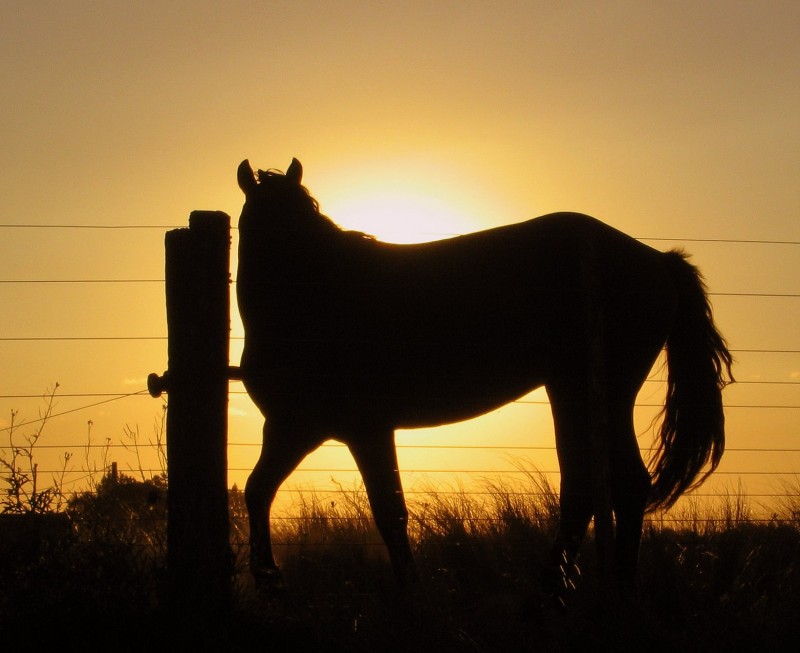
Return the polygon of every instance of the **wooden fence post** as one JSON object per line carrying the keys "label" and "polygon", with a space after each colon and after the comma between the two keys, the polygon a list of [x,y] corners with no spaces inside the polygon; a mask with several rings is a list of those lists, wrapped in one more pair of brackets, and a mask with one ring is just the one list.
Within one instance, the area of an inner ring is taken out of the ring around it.
{"label": "wooden fence post", "polygon": [[186,616],[205,619],[227,611],[232,573],[232,555],[229,538],[227,471],[227,428],[230,307],[230,217],[223,212],[195,211],[189,216],[189,229],[177,229],[167,232],[165,239],[166,260],[165,271],[168,332],[168,369],[164,376],[150,375],[148,384],[155,397],[163,390],[168,392],[167,435],[168,490],[167,562],[171,605]]}

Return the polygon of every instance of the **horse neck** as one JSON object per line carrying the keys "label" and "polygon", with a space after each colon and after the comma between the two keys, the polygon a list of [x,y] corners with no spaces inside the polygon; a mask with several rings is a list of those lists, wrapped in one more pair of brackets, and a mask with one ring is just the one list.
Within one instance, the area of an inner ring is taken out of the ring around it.
{"label": "horse neck", "polygon": [[239,270],[262,280],[304,280],[315,277],[338,262],[346,263],[351,240],[345,237],[345,232],[321,230],[311,232],[246,230],[240,232],[239,257]]}

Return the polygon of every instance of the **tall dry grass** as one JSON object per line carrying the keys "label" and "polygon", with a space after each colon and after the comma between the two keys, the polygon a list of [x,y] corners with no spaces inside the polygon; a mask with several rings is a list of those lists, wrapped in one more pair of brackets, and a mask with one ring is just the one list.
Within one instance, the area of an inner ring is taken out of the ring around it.
{"label": "tall dry grass", "polygon": [[[247,519],[241,491],[231,491],[231,534],[238,563],[233,605],[227,628],[212,643],[217,650],[233,650],[257,642],[267,650],[338,651],[549,651],[618,650],[685,651],[794,650],[800,634],[800,487],[790,485],[767,521],[755,520],[753,503],[736,488],[712,505],[689,502],[675,514],[653,516],[644,529],[640,569],[640,601],[613,613],[598,600],[591,533],[583,547],[580,565],[583,572],[565,610],[547,602],[538,587],[538,574],[547,557],[558,519],[558,492],[531,467],[515,484],[488,479],[480,491],[437,487],[410,497],[410,530],[420,570],[419,588],[409,593],[397,593],[383,546],[374,525],[362,486],[340,487],[333,493],[298,492],[291,511],[275,515],[273,534],[286,585],[282,594],[261,594],[247,579]],[[64,633],[91,633],[111,637],[133,648],[180,646],[182,633],[172,628],[160,605],[164,589],[164,538],[156,517],[163,514],[163,496],[150,484],[130,481],[119,485],[106,484],[98,498],[85,497],[71,508],[72,530],[23,555],[5,555],[0,561],[0,642],[53,630],[73,644]]]}

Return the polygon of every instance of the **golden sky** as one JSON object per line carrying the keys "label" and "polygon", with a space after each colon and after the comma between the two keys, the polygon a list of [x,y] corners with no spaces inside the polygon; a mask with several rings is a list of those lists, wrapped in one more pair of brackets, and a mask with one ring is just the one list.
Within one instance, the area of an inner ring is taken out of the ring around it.
{"label": "golden sky", "polygon": [[[423,240],[510,223],[561,209],[589,213],[636,237],[677,240],[647,242],[659,248],[686,246],[707,277],[719,325],[735,350],[738,362],[739,385],[727,390],[729,449],[716,480],[733,487],[740,479],[753,494],[767,492],[799,471],[800,284],[800,7],[796,1],[658,2],[605,1],[315,2],[18,2],[0,2],[1,223],[5,225],[63,225],[71,228],[0,228],[0,356],[0,428],[7,427],[11,409],[18,410],[17,422],[37,419],[41,400],[22,398],[61,383],[57,413],[86,406],[114,395],[141,391],[147,373],[166,368],[166,342],[140,338],[166,334],[163,284],[146,280],[163,279],[163,236],[167,225],[183,226],[194,209],[224,210],[236,221],[243,201],[234,179],[237,163],[248,157],[255,167],[284,169],[295,155],[305,164],[305,181],[327,214],[344,226],[366,230],[388,240]],[[159,402],[138,395],[70,413],[48,423],[40,468],[54,468],[66,445],[73,446],[75,476],[91,463],[83,451],[90,419],[93,441],[119,443],[126,427],[139,429],[142,442],[151,440]],[[518,403],[474,423],[399,436],[403,444],[553,446],[547,405]],[[409,469],[507,469],[518,454],[545,470],[555,469],[552,451],[504,449],[437,450],[401,449],[401,464]],[[230,396],[231,481],[241,483],[258,453],[261,420],[245,395]],[[329,449],[306,463],[314,469],[352,465],[342,450]],[[109,454],[124,468],[138,465],[131,452],[117,447]],[[460,476],[408,474],[407,481],[458,482]],[[73,225],[120,226],[155,225],[149,229],[76,229]],[[300,484],[344,474],[300,474],[293,479]],[[644,431],[656,409],[642,407],[639,421]],[[740,475],[743,471],[794,472],[791,476]],[[641,401],[660,401],[655,385]],[[794,243],[697,242],[693,239]],[[235,363],[241,341],[232,341]],[[242,335],[234,313],[234,336]]]}

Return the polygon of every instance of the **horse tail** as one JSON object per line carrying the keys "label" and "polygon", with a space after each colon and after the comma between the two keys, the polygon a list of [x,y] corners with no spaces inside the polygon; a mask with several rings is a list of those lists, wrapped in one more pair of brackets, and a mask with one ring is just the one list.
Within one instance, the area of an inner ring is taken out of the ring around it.
{"label": "horse tail", "polygon": [[668,374],[666,400],[662,415],[663,419],[656,454],[650,465],[653,478],[647,510],[668,509],[685,492],[700,486],[717,467],[723,454],[725,445],[724,416],[721,389],[734,380],[731,372],[732,358],[725,341],[715,326],[703,278],[698,270],[688,262],[685,252],[675,250],[665,253],[665,261],[678,292],[678,307],[673,326],[666,342]]}

